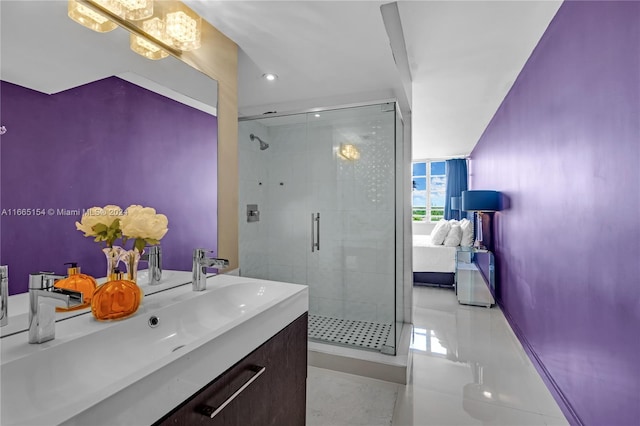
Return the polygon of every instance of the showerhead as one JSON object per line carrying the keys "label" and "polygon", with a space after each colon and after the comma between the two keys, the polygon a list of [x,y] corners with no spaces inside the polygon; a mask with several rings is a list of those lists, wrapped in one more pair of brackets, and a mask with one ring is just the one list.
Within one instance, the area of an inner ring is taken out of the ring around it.
{"label": "showerhead", "polygon": [[250,139],[252,142],[255,138],[256,139],[259,141],[260,146],[260,150],[266,150],[268,147],[269,149],[269,144],[265,142],[257,136],[253,135],[255,134],[250,134]]}

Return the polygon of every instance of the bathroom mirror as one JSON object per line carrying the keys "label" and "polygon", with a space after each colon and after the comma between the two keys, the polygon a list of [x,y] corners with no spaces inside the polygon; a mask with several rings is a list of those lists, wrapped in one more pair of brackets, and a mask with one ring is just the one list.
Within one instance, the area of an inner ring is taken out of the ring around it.
{"label": "bathroom mirror", "polygon": [[7,129],[0,139],[0,265],[9,265],[10,294],[26,292],[29,272],[48,271],[65,274],[64,262],[79,262],[83,272],[98,277],[105,276],[106,262],[101,249],[105,246],[86,237],[74,227],[85,209],[112,204],[125,208],[133,203],[152,207],[169,218],[169,231],[162,240],[163,268],[169,270],[191,270],[192,249],[196,247],[217,248],[217,82],[172,56],[152,62],[129,49],[129,32],[120,27],[109,33],[94,32],[67,18],[67,1],[0,1],[1,34],[0,63],[1,97],[0,124]]}

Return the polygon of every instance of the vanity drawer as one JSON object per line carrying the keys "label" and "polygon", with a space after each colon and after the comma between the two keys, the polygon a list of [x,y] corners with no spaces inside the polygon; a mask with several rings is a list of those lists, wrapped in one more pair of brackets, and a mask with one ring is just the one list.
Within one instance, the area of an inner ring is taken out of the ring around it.
{"label": "vanity drawer", "polygon": [[308,315],[305,313],[269,340],[157,422],[154,425],[208,425],[241,426],[256,425],[299,426],[305,424],[306,408],[307,342],[307,329]]}

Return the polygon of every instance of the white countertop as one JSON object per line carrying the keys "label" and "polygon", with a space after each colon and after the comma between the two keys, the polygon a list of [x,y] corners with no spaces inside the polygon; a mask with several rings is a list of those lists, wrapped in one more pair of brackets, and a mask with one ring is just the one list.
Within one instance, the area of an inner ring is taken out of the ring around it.
{"label": "white countertop", "polygon": [[[85,425],[151,424],[255,349],[308,310],[308,290],[305,286],[226,275],[218,275],[207,280],[207,291],[193,292],[190,284],[173,288],[145,297],[142,305],[135,315],[125,320],[109,322],[97,322],[90,314],[70,318],[56,324],[56,339],[39,345],[28,344],[26,332],[1,338],[2,367],[0,371],[1,425],[21,424],[26,425],[54,424]],[[160,317],[160,326],[151,329],[146,322],[151,315]]]}

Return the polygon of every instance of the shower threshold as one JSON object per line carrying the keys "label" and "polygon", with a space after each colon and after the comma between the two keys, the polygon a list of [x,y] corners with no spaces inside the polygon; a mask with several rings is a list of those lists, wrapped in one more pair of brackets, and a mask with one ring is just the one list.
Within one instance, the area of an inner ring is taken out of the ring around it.
{"label": "shower threshold", "polygon": [[[399,344],[394,357],[380,351],[357,346],[331,342],[324,340],[309,338],[308,364],[312,366],[396,383],[407,384],[409,379],[412,356],[410,345],[412,334],[412,325],[405,323],[402,327]],[[311,314],[309,320],[311,324]]]}
{"label": "shower threshold", "polygon": [[379,352],[383,351],[383,347],[386,343],[392,328],[392,324],[387,324],[334,318],[317,315],[309,315],[308,338],[313,341],[329,343]]}

